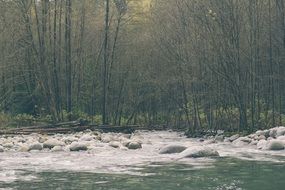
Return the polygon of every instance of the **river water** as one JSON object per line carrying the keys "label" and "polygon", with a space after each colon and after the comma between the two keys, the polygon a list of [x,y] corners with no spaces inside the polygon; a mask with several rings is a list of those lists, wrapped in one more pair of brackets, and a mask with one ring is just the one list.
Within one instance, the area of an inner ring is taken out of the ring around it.
{"label": "river water", "polygon": [[23,190],[36,189],[50,190],[89,189],[105,189],[111,190],[124,189],[129,190],[152,189],[157,190],[161,189],[166,190],[207,190],[281,190],[285,189],[285,151],[261,151],[251,147],[235,147],[228,143],[220,143],[207,145],[217,150],[220,154],[221,158],[178,159],[177,154],[169,155],[162,155],[158,154],[158,150],[165,145],[174,144],[179,144],[189,146],[193,146],[201,144],[197,139],[188,139],[178,132],[137,132],[143,142],[143,148],[138,150],[122,150],[113,148],[105,144],[99,144],[93,149],[86,152],[38,152],[28,153],[10,152],[0,153],[0,190],[5,189],[19,189]]}

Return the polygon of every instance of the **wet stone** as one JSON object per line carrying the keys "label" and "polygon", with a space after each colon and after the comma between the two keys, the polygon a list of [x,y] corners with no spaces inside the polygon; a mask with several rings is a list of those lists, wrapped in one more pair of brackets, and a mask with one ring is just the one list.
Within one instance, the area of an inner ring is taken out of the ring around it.
{"label": "wet stone", "polygon": [[43,149],[43,145],[39,143],[33,143],[35,144],[31,144],[29,147],[29,151],[34,150],[42,150]]}
{"label": "wet stone", "polygon": [[43,145],[43,148],[47,148],[51,149],[56,146],[64,146],[65,144],[65,143],[60,141],[56,139],[50,139],[46,141],[45,141]]}
{"label": "wet stone", "polygon": [[130,142],[127,146],[128,149],[134,149],[132,150],[137,149],[143,148],[142,147],[141,143],[136,141],[134,141]]}
{"label": "wet stone", "polygon": [[269,150],[284,150],[284,145],[282,141],[276,140],[272,140],[268,142],[266,146],[266,149]]}
{"label": "wet stone", "polygon": [[81,143],[77,142],[73,142],[72,144],[71,142],[70,148],[69,146],[70,151],[86,151],[88,149],[86,144]]}
{"label": "wet stone", "polygon": [[161,149],[159,152],[159,154],[170,154],[179,153],[185,150],[186,148],[187,150],[187,147],[180,145],[168,145],[162,148]]}

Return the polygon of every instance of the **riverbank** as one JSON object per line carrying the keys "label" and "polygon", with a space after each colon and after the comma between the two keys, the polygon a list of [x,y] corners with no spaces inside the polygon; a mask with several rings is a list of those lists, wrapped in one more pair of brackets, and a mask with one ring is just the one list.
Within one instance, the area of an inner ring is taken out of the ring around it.
{"label": "riverbank", "polygon": [[[112,132],[106,133],[90,130],[89,129],[84,131],[66,134],[57,134],[51,135],[34,133],[27,135],[0,135],[0,152],[30,152],[34,153],[41,152],[59,152],[63,151],[67,152],[72,151],[91,151],[97,147],[109,147],[118,149],[123,151],[128,150],[141,149],[145,146],[159,143],[159,138],[161,133],[161,140],[163,140],[163,134],[168,133],[174,137],[180,137],[177,141],[177,145],[172,145],[169,147],[157,147],[160,149],[168,148],[165,153],[179,153],[190,147],[188,145],[182,146],[180,142],[190,142],[190,144],[197,141],[199,146],[207,147],[212,144],[229,144],[235,147],[249,147],[260,150],[268,150],[281,151],[285,149],[285,127],[281,126],[265,130],[259,130],[252,134],[245,136],[240,136],[238,133],[227,138],[222,131],[218,131],[217,135],[213,136],[206,135],[201,138],[187,138],[182,132],[164,131],[137,131],[131,134],[117,133]],[[153,134],[157,134],[157,139],[148,138]]]}

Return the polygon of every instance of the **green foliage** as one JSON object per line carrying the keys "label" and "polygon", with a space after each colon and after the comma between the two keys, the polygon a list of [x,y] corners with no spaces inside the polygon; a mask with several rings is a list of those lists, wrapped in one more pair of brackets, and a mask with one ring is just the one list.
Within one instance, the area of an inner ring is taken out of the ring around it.
{"label": "green foliage", "polygon": [[0,114],[0,128],[4,128],[8,126],[7,125],[11,122],[11,116],[6,114],[2,112]]}
{"label": "green foliage", "polygon": [[13,117],[13,121],[15,122],[17,126],[29,126],[33,125],[36,121],[35,117],[31,115],[27,114],[19,114]]}
{"label": "green foliage", "polygon": [[45,123],[52,123],[53,120],[51,115],[47,114],[48,115],[43,115],[37,118],[37,122],[38,121]]}
{"label": "green foliage", "polygon": [[94,124],[101,124],[102,122],[102,115],[94,115],[96,116],[91,116],[91,122]]}

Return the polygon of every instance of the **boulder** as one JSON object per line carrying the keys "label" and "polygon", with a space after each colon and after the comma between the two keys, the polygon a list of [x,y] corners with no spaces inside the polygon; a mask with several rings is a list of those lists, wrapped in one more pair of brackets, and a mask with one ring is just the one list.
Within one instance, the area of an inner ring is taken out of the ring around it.
{"label": "boulder", "polygon": [[70,151],[86,151],[88,149],[86,144],[81,143],[77,142],[73,142],[72,144],[71,142],[70,148],[69,146]]}
{"label": "boulder", "polygon": [[244,146],[249,144],[250,142],[251,144],[252,139],[251,139],[247,137],[240,137],[234,141],[233,142],[234,145],[239,146]]}
{"label": "boulder", "polygon": [[217,136],[220,136],[224,134],[224,131],[222,130],[217,130]]}
{"label": "boulder", "polygon": [[265,136],[267,139],[269,136],[270,130],[259,130],[254,133],[258,136]]}
{"label": "boulder", "polygon": [[265,132],[263,130],[259,130],[254,133],[259,136],[260,135],[265,135]]}
{"label": "boulder", "polygon": [[39,143],[33,143],[35,144],[31,144],[28,149],[29,151],[34,150],[42,150],[43,149],[43,145]]}
{"label": "boulder", "polygon": [[64,142],[67,144],[71,144],[73,142],[78,141],[78,138],[74,137],[75,136],[72,136],[64,138]]}
{"label": "boulder", "polygon": [[224,142],[231,142],[229,139],[229,137],[225,137]]}
{"label": "boulder", "polygon": [[65,143],[56,139],[50,139],[46,141],[43,143],[43,148],[47,148],[51,149],[56,146],[64,146],[65,144]]}
{"label": "boulder", "polygon": [[128,146],[131,141],[132,140],[126,139],[124,140],[121,141],[121,142],[123,146],[128,147]]}
{"label": "boulder", "polygon": [[45,136],[40,136],[38,140],[40,143],[43,143],[49,139]]}
{"label": "boulder", "polygon": [[56,146],[52,148],[51,151],[52,152],[59,152],[64,151],[63,147],[61,146]]}
{"label": "boulder", "polygon": [[187,147],[180,145],[168,145],[166,146],[161,148],[159,152],[159,154],[168,154],[179,153],[187,149]]}
{"label": "boulder", "polygon": [[277,137],[285,135],[285,127],[281,126],[282,127],[278,127],[276,133],[276,137]]}
{"label": "boulder", "polygon": [[271,130],[270,128],[269,136],[273,138],[276,138],[277,134],[277,128],[272,128]]}
{"label": "boulder", "polygon": [[121,143],[117,141],[111,141],[110,143],[109,141],[109,146],[113,147],[114,148],[119,148],[121,145]]}
{"label": "boulder", "polygon": [[257,135],[253,138],[258,141],[262,140],[266,140],[266,137],[263,135]]}
{"label": "boulder", "polygon": [[249,144],[252,145],[257,145],[259,141],[258,140],[254,140]]}
{"label": "boulder", "polygon": [[283,141],[277,140],[272,140],[268,142],[267,141],[266,148],[268,150],[284,150],[284,145]]}
{"label": "boulder", "polygon": [[28,140],[26,139],[22,136],[18,136],[20,137],[15,137],[14,140],[15,141],[18,143],[24,143]]}
{"label": "boulder", "polygon": [[99,132],[96,131],[92,133],[95,139],[101,141],[101,136],[103,135]]}
{"label": "boulder", "polygon": [[29,146],[26,144],[24,144],[22,145],[18,148],[19,153],[20,152],[28,152],[29,150]]}
{"label": "boulder", "polygon": [[145,140],[143,136],[136,134],[134,135],[133,135],[130,137],[131,141],[139,142],[139,143],[143,144],[144,140]]}
{"label": "boulder", "polygon": [[121,145],[120,150],[127,151],[129,149],[126,147],[122,146]]}
{"label": "boulder", "polygon": [[131,134],[121,134],[121,137],[123,137],[127,139],[130,139],[131,138]]}
{"label": "boulder", "polygon": [[232,135],[229,139],[230,142],[232,142],[236,140],[240,137],[239,134],[235,134],[237,135]]}
{"label": "boulder", "polygon": [[216,135],[214,139],[216,142],[223,142],[224,140],[224,136],[222,135]]}
{"label": "boulder", "polygon": [[85,135],[84,135],[79,139],[82,141],[92,141],[94,138],[91,136],[87,134]]}
{"label": "boulder", "polygon": [[101,138],[101,142],[106,143],[108,143],[114,140],[113,136],[106,134],[104,135],[102,135]]}
{"label": "boulder", "polygon": [[193,158],[210,157],[219,157],[219,153],[215,150],[211,148],[202,146],[196,146],[188,148],[187,149],[180,153],[181,158]]}
{"label": "boulder", "polygon": [[128,143],[127,148],[130,149],[138,149],[142,148],[142,146],[140,142],[136,141],[130,141],[132,142]]}
{"label": "boulder", "polygon": [[7,143],[3,144],[3,147],[7,148],[11,148],[15,145],[11,142],[5,142]]}
{"label": "boulder", "polygon": [[260,149],[265,149],[265,147],[267,143],[267,141],[265,140],[260,140],[257,144],[257,148]]}
{"label": "boulder", "polygon": [[0,152],[4,152],[4,149],[1,145],[0,148]]}
{"label": "boulder", "polygon": [[256,136],[256,134],[251,134],[246,137],[248,137],[252,139],[254,139]]}
{"label": "boulder", "polygon": [[247,137],[240,137],[239,140],[243,142],[249,143],[253,140]]}

